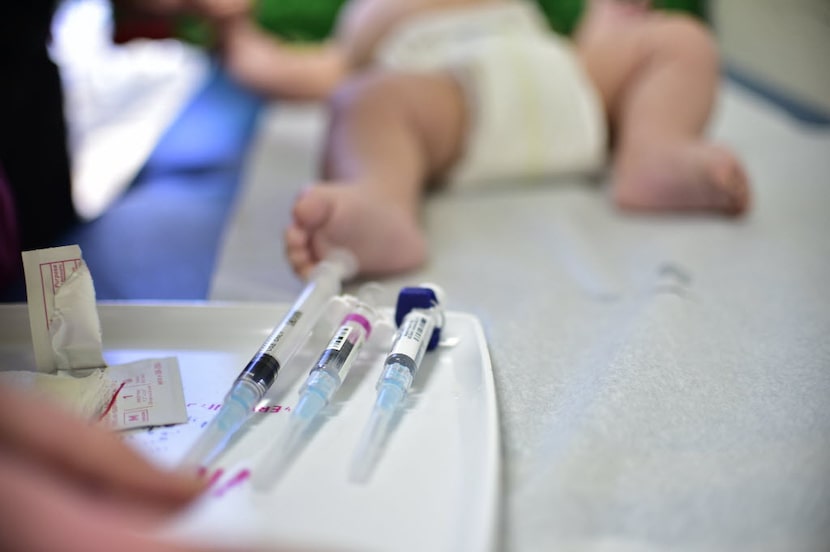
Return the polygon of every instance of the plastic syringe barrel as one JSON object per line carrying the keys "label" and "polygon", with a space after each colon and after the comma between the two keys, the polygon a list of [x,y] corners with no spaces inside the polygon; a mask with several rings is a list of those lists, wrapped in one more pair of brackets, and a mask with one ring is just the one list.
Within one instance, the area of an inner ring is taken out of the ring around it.
{"label": "plastic syringe barrel", "polygon": [[436,326],[437,311],[416,309],[407,313],[395,337],[391,350],[384,363],[384,367],[376,387],[379,391],[387,385],[393,385],[400,388],[404,394],[408,391],[430,342],[433,331]]}
{"label": "plastic syringe barrel", "polygon": [[370,283],[363,286],[350,312],[346,314],[340,325],[331,337],[328,344],[317,360],[299,391],[300,398],[291,413],[287,427],[266,453],[256,471],[252,483],[255,488],[265,489],[274,484],[304,442],[308,438],[307,431],[312,422],[329,403],[334,395],[341,386],[366,341],[372,333],[372,327],[379,316],[374,307],[381,289],[379,285]]}
{"label": "plastic syringe barrel", "polygon": [[391,428],[392,418],[406,396],[427,350],[437,347],[444,320],[440,288],[426,286],[403,289],[400,293],[395,317],[399,327],[377,383],[377,398],[352,460],[349,477],[354,481],[361,482],[366,480],[379,456],[382,444]]}
{"label": "plastic syringe barrel", "polygon": [[[381,290],[380,286],[373,283],[363,285],[352,309],[346,314],[337,330],[333,334],[326,348],[310,371],[309,375],[300,390],[301,402],[307,401],[306,396],[313,394],[319,395],[324,401],[324,405],[329,403],[332,397],[347,376],[362,347],[369,338],[378,315],[375,309]],[[297,414],[303,411],[299,404],[293,413]]]}
{"label": "plastic syringe barrel", "polygon": [[237,380],[245,379],[254,383],[260,388],[262,396],[268,390],[275,380],[280,369],[294,354],[305,341],[329,300],[340,292],[343,268],[333,262],[323,261],[315,269],[310,280],[279,325],[275,328],[257,352],[238,376]]}
{"label": "plastic syringe barrel", "polygon": [[307,338],[317,320],[322,314],[329,300],[340,292],[342,280],[352,275],[356,266],[353,257],[345,252],[338,252],[320,263],[314,270],[307,284],[287,314],[271,333],[255,355],[238,376],[225,398],[223,406],[181,462],[186,466],[203,466],[211,461],[222,449],[229,439],[251,415],[254,406],[259,402],[275,380],[280,369],[295,353]]}
{"label": "plastic syringe barrel", "polygon": [[430,310],[409,311],[404,319],[394,340],[390,353],[385,360],[383,369],[376,386],[377,392],[376,400],[355,452],[350,469],[350,478],[356,482],[362,482],[367,479],[379,457],[382,444],[390,430],[393,417],[406,396],[429,344],[431,335],[436,324],[437,312]]}
{"label": "plastic syringe barrel", "polygon": [[261,396],[259,388],[253,383],[247,380],[237,380],[224,399],[223,406],[203,431],[182,460],[181,465],[186,468],[194,468],[203,467],[210,463],[221,451],[234,433],[239,429],[252,414],[253,408]]}

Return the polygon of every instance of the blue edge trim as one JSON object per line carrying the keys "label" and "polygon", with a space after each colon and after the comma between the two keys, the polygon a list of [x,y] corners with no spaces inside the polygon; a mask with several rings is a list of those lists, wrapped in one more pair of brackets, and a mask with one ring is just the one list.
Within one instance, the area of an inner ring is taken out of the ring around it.
{"label": "blue edge trim", "polygon": [[818,107],[811,106],[804,102],[793,98],[786,92],[747,73],[727,64],[724,72],[728,79],[738,84],[789,115],[800,122],[816,126],[830,126],[830,115]]}
{"label": "blue edge trim", "polygon": [[[101,300],[203,300],[207,298],[224,227],[235,198],[248,146],[255,133],[258,116],[266,101],[233,83],[218,66],[214,66],[209,79],[164,135],[130,189],[100,218],[71,229],[54,245],[79,244],[93,276],[97,298]],[[779,90],[733,67],[726,67],[726,77],[801,122],[816,126],[830,126],[830,115],[796,100]],[[0,302],[26,302],[25,284],[21,275],[17,282],[0,292]]]}

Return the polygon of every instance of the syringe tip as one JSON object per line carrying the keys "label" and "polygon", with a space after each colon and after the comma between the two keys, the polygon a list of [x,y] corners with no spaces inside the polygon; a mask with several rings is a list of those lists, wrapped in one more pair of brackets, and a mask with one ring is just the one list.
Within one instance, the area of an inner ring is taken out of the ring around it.
{"label": "syringe tip", "polygon": [[373,413],[374,417],[374,411],[379,410],[392,411],[396,410],[403,401],[405,394],[404,390],[400,386],[385,381],[380,383]]}
{"label": "syringe tip", "polygon": [[292,413],[291,417],[292,421],[299,420],[304,420],[309,422],[313,419],[324,409],[327,404],[326,399],[321,395],[315,392],[306,391],[302,394]]}
{"label": "syringe tip", "polygon": [[353,457],[349,475],[352,482],[363,483],[369,478],[380,455],[381,448],[388,432],[388,428],[394,411],[375,408],[372,413],[368,424]]}
{"label": "syringe tip", "polygon": [[306,432],[313,418],[303,417],[292,415],[289,419],[289,424],[278,439],[266,453],[259,465],[252,478],[252,487],[257,490],[266,490],[273,486],[286,470],[293,459],[300,450]]}
{"label": "syringe tip", "polygon": [[179,464],[183,470],[195,472],[206,467],[214,457],[217,451],[227,435],[214,424],[210,424],[200,436]]}
{"label": "syringe tip", "polygon": [[381,433],[376,430],[371,430],[367,428],[353,457],[349,472],[349,479],[355,483],[365,483],[368,479],[372,472],[379,456],[380,439]]}
{"label": "syringe tip", "polygon": [[373,470],[374,464],[374,458],[364,452],[364,453],[358,456],[356,455],[350,468],[349,475],[349,479],[354,483],[365,484]]}
{"label": "syringe tip", "polygon": [[372,472],[388,435],[393,418],[398,406],[403,398],[403,393],[399,387],[392,385],[383,385],[379,392],[378,397],[353,458],[349,474],[350,480],[357,483],[364,483]]}
{"label": "syringe tip", "polygon": [[[227,399],[222,407],[205,429],[180,463],[181,467],[187,470],[196,470],[200,467],[206,467],[221,451],[223,446],[247,419],[251,414],[246,404],[233,399]],[[228,397],[235,397],[236,387]]]}

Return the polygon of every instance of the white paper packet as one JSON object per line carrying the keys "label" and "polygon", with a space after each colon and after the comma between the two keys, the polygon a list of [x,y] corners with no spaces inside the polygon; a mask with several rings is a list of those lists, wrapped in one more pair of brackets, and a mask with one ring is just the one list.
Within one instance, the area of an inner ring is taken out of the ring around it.
{"label": "white paper packet", "polygon": [[147,359],[120,365],[110,366],[106,371],[106,376],[112,384],[112,394],[117,393],[115,401],[111,404],[102,421],[110,428],[119,430],[143,427],[183,423],[187,421],[187,414],[178,362],[174,356],[160,359]]}
{"label": "white paper packet", "polygon": [[91,274],[83,260],[79,245],[71,245],[23,252],[30,322],[37,372],[9,373],[4,380],[39,391],[47,400],[58,401],[88,419],[99,419],[109,427],[117,430],[187,422],[187,414],[178,362],[176,358],[149,359],[107,367],[103,355],[102,333]]}
{"label": "white paper packet", "polygon": [[101,329],[96,307],[95,294],[91,276],[77,245],[59,247],[22,252],[26,283],[30,323],[37,369],[41,372],[53,372],[57,369],[99,368],[104,366]]}

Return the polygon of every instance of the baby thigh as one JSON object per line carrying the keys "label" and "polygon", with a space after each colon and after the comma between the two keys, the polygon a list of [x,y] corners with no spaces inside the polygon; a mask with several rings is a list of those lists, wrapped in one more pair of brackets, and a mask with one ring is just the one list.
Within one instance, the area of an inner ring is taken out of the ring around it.
{"label": "baby thigh", "polygon": [[[461,87],[453,76],[442,71],[408,72],[379,70],[361,74],[348,82],[337,91],[331,101],[332,125],[329,136],[328,171],[332,177],[343,171],[350,172],[345,165],[352,165],[355,159],[362,159],[367,165],[376,166],[381,160],[375,158],[397,159],[417,157],[417,179],[423,181],[440,175],[451,167],[460,155],[465,140],[467,113],[466,100]],[[341,157],[344,152],[351,161],[346,163]]]}

